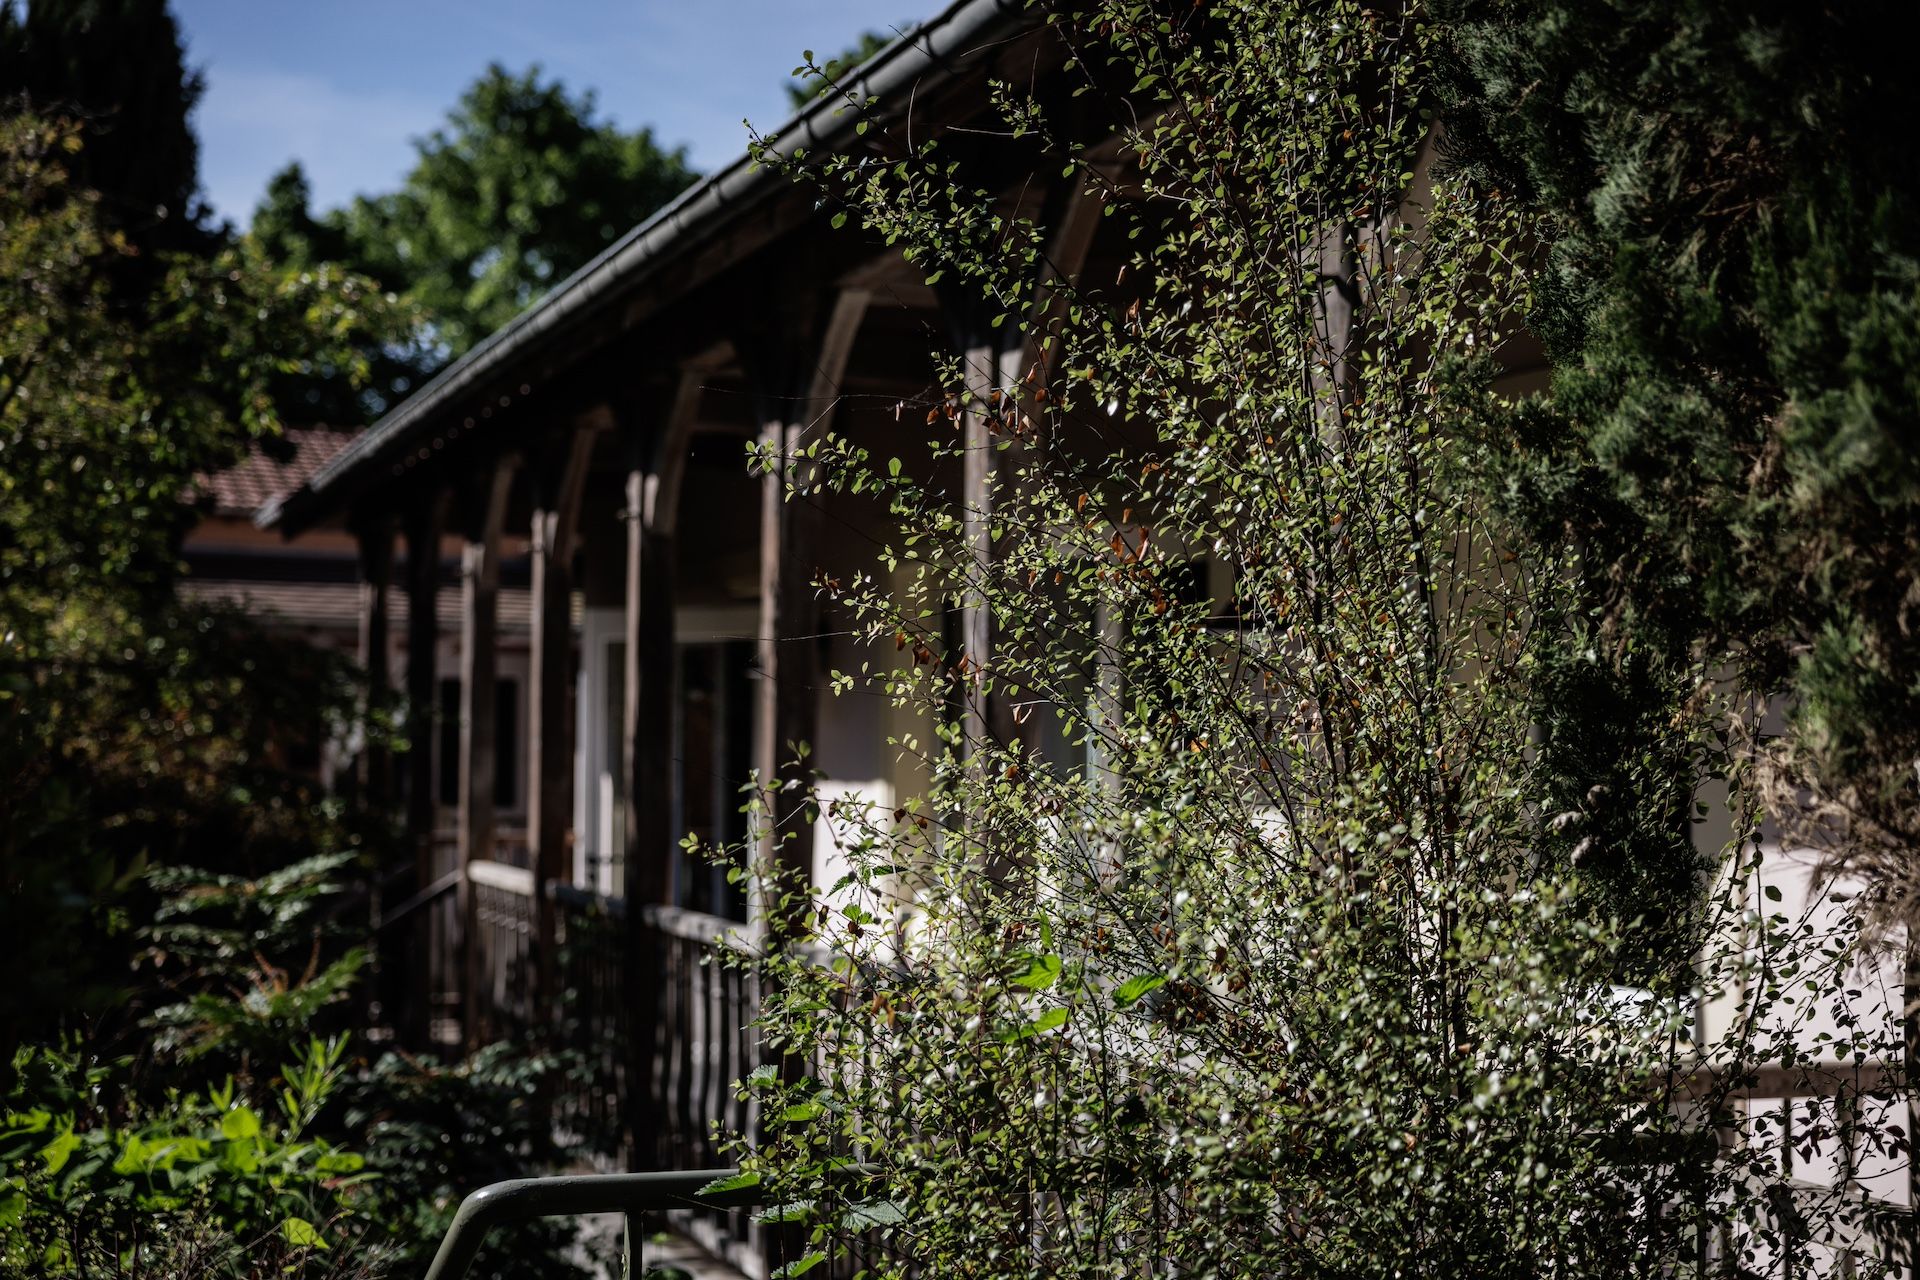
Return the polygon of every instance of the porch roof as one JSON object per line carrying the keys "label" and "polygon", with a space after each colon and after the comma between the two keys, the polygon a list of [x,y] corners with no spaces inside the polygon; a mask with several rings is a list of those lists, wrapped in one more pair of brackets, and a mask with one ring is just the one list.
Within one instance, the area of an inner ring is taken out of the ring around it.
{"label": "porch roof", "polygon": [[[667,265],[683,258],[791,188],[789,181],[743,155],[695,184],[573,274],[533,306],[493,333],[395,408],[298,486],[261,506],[254,523],[293,536],[378,484],[383,470],[410,453],[439,428],[552,349],[556,339],[632,295]],[[846,77],[847,91],[879,99],[883,117],[908,110],[914,95],[951,78],[966,55],[1000,36],[1035,25],[1039,21],[1025,0],[955,0],[949,7],[882,49]],[[841,99],[825,95],[806,105],[776,131],[773,151],[780,156],[846,145],[854,136],[855,119],[841,110]]]}

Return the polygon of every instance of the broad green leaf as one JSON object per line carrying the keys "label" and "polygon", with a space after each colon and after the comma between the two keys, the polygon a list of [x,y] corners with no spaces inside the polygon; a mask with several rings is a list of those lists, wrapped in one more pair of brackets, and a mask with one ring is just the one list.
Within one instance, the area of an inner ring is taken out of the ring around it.
{"label": "broad green leaf", "polygon": [[716,1179],[702,1186],[696,1194],[701,1195],[717,1195],[759,1186],[762,1180],[760,1173],[747,1171]]}
{"label": "broad green leaf", "polygon": [[288,1243],[297,1248],[329,1249],[330,1246],[316,1227],[307,1220],[297,1217],[289,1217],[282,1223],[282,1232]]}
{"label": "broad green leaf", "polygon": [[880,1226],[895,1225],[905,1221],[905,1212],[897,1203],[887,1200],[874,1200],[851,1206],[841,1218],[841,1225],[845,1230],[858,1231]]}
{"label": "broad green leaf", "polygon": [[1063,965],[1059,955],[1032,955],[1027,971],[1014,979],[1016,985],[1032,990],[1043,990],[1053,985],[1060,977]]}
{"label": "broad green leaf", "polygon": [[249,1108],[242,1106],[229,1111],[222,1117],[220,1125],[222,1136],[230,1141],[239,1141],[257,1137],[261,1131],[260,1123],[256,1114]]}
{"label": "broad green leaf", "polygon": [[72,1130],[70,1126],[63,1126],[61,1132],[41,1149],[40,1155],[45,1164],[47,1173],[56,1174],[61,1171],[80,1144],[80,1139]]}
{"label": "broad green leaf", "polygon": [[1168,978],[1162,974],[1142,974],[1130,978],[1113,991],[1113,999],[1114,1005],[1124,1008],[1135,1003],[1147,994],[1165,984]]}
{"label": "broad green leaf", "polygon": [[753,1216],[756,1222],[770,1225],[805,1221],[812,1217],[816,1206],[814,1200],[800,1200],[781,1203],[759,1211]]}
{"label": "broad green leaf", "polygon": [[795,1124],[810,1122],[819,1116],[823,1109],[818,1102],[808,1101],[789,1106],[783,1110],[778,1118],[778,1123]]}
{"label": "broad green leaf", "polygon": [[821,1251],[814,1251],[793,1262],[782,1266],[771,1273],[770,1280],[791,1280],[808,1272],[827,1260],[827,1254]]}
{"label": "broad green leaf", "polygon": [[1063,1007],[1049,1010],[1031,1022],[1008,1032],[1002,1033],[1001,1038],[1004,1042],[1011,1043],[1038,1035],[1062,1026],[1068,1021],[1069,1015],[1068,1010]]}

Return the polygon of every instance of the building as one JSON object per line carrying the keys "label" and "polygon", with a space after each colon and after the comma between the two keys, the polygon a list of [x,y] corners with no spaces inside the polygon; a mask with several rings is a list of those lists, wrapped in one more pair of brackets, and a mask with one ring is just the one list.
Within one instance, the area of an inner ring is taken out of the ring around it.
{"label": "building", "polygon": [[[321,425],[289,428],[280,439],[258,442],[236,466],[207,477],[200,491],[207,511],[182,542],[185,570],[180,589],[187,599],[238,609],[273,632],[327,652],[361,658],[365,617],[365,589],[360,540],[337,519],[323,520],[290,539],[256,524],[258,513],[302,485],[354,443],[362,431]],[[508,838],[525,828],[525,762],[514,727],[524,718],[529,617],[524,539],[503,544],[507,562],[498,606],[501,650],[495,714],[504,727],[504,753],[496,781],[495,802]],[[458,685],[451,676],[440,682],[436,704],[444,713],[428,745],[435,777],[436,827],[449,828],[456,799]],[[435,596],[439,669],[453,672],[458,639],[457,543],[441,547],[443,581]],[[313,759],[291,762],[337,785],[356,754],[354,743],[334,742]],[[394,600],[397,630],[389,635],[387,660],[392,670],[405,669],[404,631],[410,598]]]}
{"label": "building", "polygon": [[[752,476],[744,464],[749,441],[787,456],[828,424],[885,457],[901,403],[924,402],[938,384],[931,347],[942,345],[983,389],[1029,357],[963,301],[936,289],[886,245],[836,230],[813,192],[743,158],[696,185],[259,512],[259,522],[297,537],[331,522],[354,536],[363,576],[359,649],[377,686],[401,688],[415,715],[440,713],[440,752],[408,755],[401,793],[417,851],[414,892],[387,921],[424,939],[409,966],[457,953],[457,963],[429,982],[439,1006],[422,1025],[466,1037],[549,1025],[561,991],[587,992],[582,1047],[619,1043],[626,1060],[607,1066],[637,1162],[687,1168],[713,1163],[710,1122],[744,1128],[728,1087],[754,1052],[743,1033],[752,992],[698,958],[728,922],[762,923],[760,907],[678,848],[683,833],[721,842],[743,835],[737,795],[750,774],[779,779],[789,771],[787,743],[806,742],[828,785],[888,807],[923,779],[886,744],[911,724],[881,702],[831,701],[823,673],[865,657],[813,586],[819,570],[869,561],[886,516],[852,498],[786,503],[781,476]],[[931,132],[972,130],[992,121],[989,79],[1046,80],[1060,60],[1021,0],[960,0],[860,69],[857,87]],[[1127,257],[1078,179],[1000,193],[1045,230],[1051,271],[1113,275]],[[821,99],[778,132],[783,154],[852,147],[852,119]],[[969,460],[943,477],[976,510],[988,505],[990,423],[979,410],[959,414]],[[833,880],[833,831],[824,820],[788,828],[778,856],[820,884]],[[523,561],[527,595],[524,658],[514,645],[501,600]],[[946,625],[984,649],[985,611],[957,605]],[[621,947],[563,949],[608,920],[621,922]],[[525,769],[523,842],[499,779]],[[1545,369],[1521,350],[1507,373],[1515,390],[1540,383]],[[442,643],[435,623],[456,574],[455,643]],[[399,632],[408,634],[404,672],[394,658]]]}

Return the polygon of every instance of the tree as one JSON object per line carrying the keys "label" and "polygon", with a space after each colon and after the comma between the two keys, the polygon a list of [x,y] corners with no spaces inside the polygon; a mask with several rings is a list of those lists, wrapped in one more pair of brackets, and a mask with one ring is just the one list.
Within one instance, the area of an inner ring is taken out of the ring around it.
{"label": "tree", "polygon": [[352,683],[338,661],[267,638],[241,619],[184,605],[175,595],[180,538],[196,518],[195,485],[277,430],[270,390],[288,364],[319,357],[352,372],[355,347],[396,331],[406,320],[368,282],[333,271],[283,271],[243,244],[212,255],[158,254],[150,262],[153,291],[135,295],[120,270],[128,244],[102,217],[100,197],[74,184],[69,167],[86,149],[80,127],[15,114],[0,119],[0,445],[8,462],[0,481],[0,710],[0,793],[8,819],[0,833],[0,932],[13,982],[0,1005],[0,1064],[19,1036],[101,1011],[126,983],[125,950],[103,939],[130,927],[129,898],[146,863],[186,858],[254,872],[319,848],[352,846],[356,830],[281,758],[300,733],[326,734],[326,716],[351,706]]}
{"label": "tree", "polygon": [[[301,423],[360,424],[377,418],[429,377],[445,356],[434,344],[427,312],[415,306],[416,324],[412,331],[368,345],[351,353],[356,361],[365,363],[363,376],[323,360],[310,359],[281,372],[274,382],[274,399],[282,416]],[[365,271],[368,265],[340,210],[316,217],[312,210],[311,187],[302,167],[296,161],[274,175],[254,212],[247,236],[267,259],[296,268]]]}
{"label": "tree", "polygon": [[165,0],[8,0],[0,6],[0,105],[80,121],[85,144],[75,157],[74,179],[79,187],[99,193],[101,219],[140,253],[207,249],[213,241],[198,194],[197,141],[188,120],[204,88],[200,75],[187,69],[181,36]]}
{"label": "tree", "polygon": [[361,353],[374,371],[367,388],[351,393],[325,368],[303,370],[279,392],[287,412],[304,418],[344,421],[383,414],[445,362],[504,324],[672,198],[694,179],[683,149],[664,150],[646,127],[631,133],[596,117],[593,94],[571,95],[559,81],[542,81],[537,67],[515,76],[496,64],[466,90],[443,127],[418,143],[419,160],[396,192],[357,199],[348,207],[314,215],[305,175],[296,163],[274,176],[250,229],[269,254],[296,265],[331,262],[370,277],[419,308],[425,323],[410,343]]}
{"label": "tree", "polygon": [[[1450,155],[1463,175],[1526,200],[1541,213],[1546,277],[1530,321],[1554,357],[1553,390],[1491,421],[1487,458],[1492,485],[1536,535],[1582,546],[1583,627],[1603,662],[1586,664],[1588,684],[1607,687],[1584,718],[1562,715],[1562,738],[1611,740],[1695,696],[1709,672],[1785,709],[1785,731],[1750,744],[1789,839],[1829,850],[1836,868],[1867,876],[1867,915],[1882,928],[1920,921],[1920,642],[1911,621],[1920,590],[1920,380],[1920,193],[1904,133],[1903,6],[1689,2],[1592,6],[1447,0],[1452,71],[1446,106]],[[1579,761],[1568,760],[1570,790],[1583,786]]]}
{"label": "tree", "polygon": [[[1807,1004],[1846,1012],[1847,966],[1818,938],[1741,905],[1759,834],[1736,771],[1733,840],[1697,879],[1619,881],[1562,855],[1559,765],[1536,752],[1537,672],[1553,669],[1585,598],[1576,548],[1526,537],[1480,482],[1482,424],[1505,413],[1496,364],[1534,302],[1536,225],[1521,202],[1443,172],[1423,180],[1442,49],[1424,11],[1327,0],[1240,0],[1168,20],[1164,7],[1114,0],[1051,15],[1075,89],[1002,90],[1004,129],[907,130],[871,115],[858,150],[791,165],[871,237],[901,247],[992,352],[985,365],[947,359],[942,384],[885,441],[829,433],[793,457],[754,451],[796,501],[850,504],[877,493],[893,524],[872,566],[824,566],[816,577],[874,650],[833,687],[915,710],[921,722],[894,745],[926,768],[928,794],[881,804],[763,779],[752,805],[759,837],[827,825],[852,868],[842,884],[811,892],[759,861],[779,909],[760,967],[775,994],[761,1024],[777,1058],[747,1080],[768,1133],[739,1136],[744,1185],[760,1185],[802,1247],[789,1276],[848,1254],[883,1276],[1646,1275],[1690,1266],[1709,1232],[1751,1267],[1787,1232],[1827,1232],[1845,1199],[1788,1202],[1779,1174],[1692,1124],[1716,1114],[1751,1063],[1791,1060],[1805,1010],[1770,973],[1791,972]],[[1718,731],[1742,705],[1711,690],[1667,712],[1651,768],[1623,774],[1651,829],[1686,832],[1663,762],[1679,760],[1688,783],[1729,759]],[[1099,199],[1124,270],[1068,281],[1047,260],[1048,230],[1008,197],[1064,172]],[[1748,997],[1705,1044],[1691,1037],[1694,990],[1726,991]],[[1844,1020],[1846,1051],[1888,1057],[1888,1027]],[[1065,303],[1054,319],[1032,307],[1042,281]],[[1878,1126],[1868,1139],[1898,1155],[1898,1131]],[[1117,133],[1125,169],[1095,159]]]}

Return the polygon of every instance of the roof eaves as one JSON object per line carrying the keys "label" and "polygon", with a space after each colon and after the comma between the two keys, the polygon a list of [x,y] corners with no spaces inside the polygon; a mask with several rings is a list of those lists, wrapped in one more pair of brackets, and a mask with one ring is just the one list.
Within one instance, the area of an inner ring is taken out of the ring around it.
{"label": "roof eaves", "polygon": [[[294,535],[324,512],[326,496],[379,463],[386,451],[411,435],[577,313],[605,302],[615,289],[632,286],[641,275],[688,247],[679,241],[718,233],[726,223],[787,185],[785,179],[756,164],[748,152],[692,186],[562,282],[542,300],[487,337],[380,420],[298,488],[269,500],[254,517],[256,525]],[[956,0],[950,7],[888,45],[847,75],[847,92],[891,103],[895,93],[928,71],[945,72],[949,61],[1002,25],[1018,25],[1031,8],[1025,0]],[[772,135],[774,153],[790,158],[797,150],[841,144],[855,123],[844,115],[841,99],[829,95],[802,107]]]}

